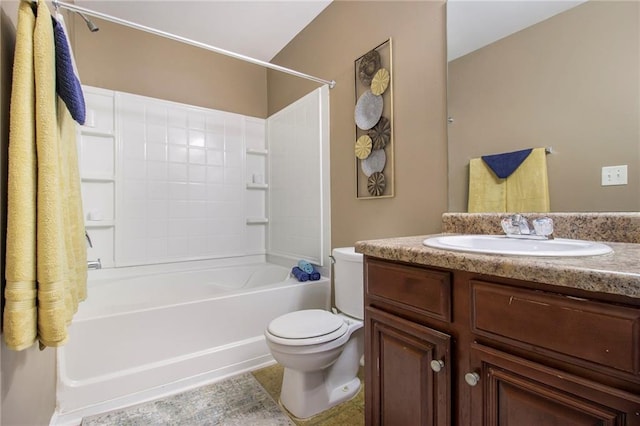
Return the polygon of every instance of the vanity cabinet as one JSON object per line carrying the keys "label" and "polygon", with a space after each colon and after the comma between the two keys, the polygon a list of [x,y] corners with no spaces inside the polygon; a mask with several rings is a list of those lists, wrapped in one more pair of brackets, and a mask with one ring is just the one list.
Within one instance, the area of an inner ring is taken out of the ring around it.
{"label": "vanity cabinet", "polygon": [[389,424],[410,425],[450,425],[450,369],[446,368],[443,360],[449,358],[451,336],[373,308],[366,308],[367,327],[370,331],[371,361],[375,364],[378,374],[371,377],[370,383],[366,386],[374,390],[371,395],[371,408],[375,408],[368,424],[377,425]]}
{"label": "vanity cabinet", "polygon": [[471,417],[474,424],[491,425],[510,425],[529,426],[552,425],[640,425],[640,401],[639,396],[600,383],[582,376],[578,376],[515,356],[478,344],[471,344],[472,372],[465,374],[468,384],[473,385]]}
{"label": "vanity cabinet", "polygon": [[365,416],[367,425],[640,425],[640,301],[556,286],[391,261],[365,256]]}

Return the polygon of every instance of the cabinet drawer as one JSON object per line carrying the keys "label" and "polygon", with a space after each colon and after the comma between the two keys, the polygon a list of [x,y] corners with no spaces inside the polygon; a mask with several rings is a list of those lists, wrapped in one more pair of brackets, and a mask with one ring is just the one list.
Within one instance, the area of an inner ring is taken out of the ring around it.
{"label": "cabinet drawer", "polygon": [[381,299],[390,304],[434,318],[449,322],[451,321],[451,274],[446,272],[394,264],[368,259],[365,266],[366,282],[366,290],[369,297]]}
{"label": "cabinet drawer", "polygon": [[621,306],[541,292],[498,285],[481,281],[471,280],[472,310],[471,314],[472,330],[477,334],[511,340],[584,360],[636,375],[640,372],[640,310]]}

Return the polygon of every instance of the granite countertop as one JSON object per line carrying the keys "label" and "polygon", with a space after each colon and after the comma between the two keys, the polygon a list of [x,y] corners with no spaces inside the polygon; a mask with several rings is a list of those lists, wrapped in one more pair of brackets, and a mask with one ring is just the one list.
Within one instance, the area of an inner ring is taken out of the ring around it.
{"label": "granite countertop", "polygon": [[640,299],[640,243],[606,242],[615,252],[605,255],[582,257],[538,257],[495,255],[490,255],[442,250],[423,246],[422,241],[432,235],[423,235],[356,242],[356,251],[373,257],[416,264],[464,271],[575,288],[589,291],[616,294]]}
{"label": "granite countertop", "polygon": [[362,241],[355,243],[356,251],[372,257],[416,264],[464,271],[575,288],[591,291],[616,294],[640,299],[640,244],[624,243],[606,243],[613,249],[613,253],[597,256],[575,257],[539,257],[492,255],[450,251],[427,247],[421,243],[424,239],[434,235],[392,238],[380,240]]}

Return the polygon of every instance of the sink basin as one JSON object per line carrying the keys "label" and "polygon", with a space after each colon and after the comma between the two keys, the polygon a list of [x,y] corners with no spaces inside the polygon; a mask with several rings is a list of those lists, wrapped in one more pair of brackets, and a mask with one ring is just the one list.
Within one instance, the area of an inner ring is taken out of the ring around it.
{"label": "sink basin", "polygon": [[508,238],[502,235],[448,235],[427,238],[423,242],[424,246],[447,250],[492,254],[527,256],[549,256],[556,257],[589,256],[607,254],[613,251],[610,247],[602,243],[580,240],[558,238],[551,240],[544,240],[513,238]]}

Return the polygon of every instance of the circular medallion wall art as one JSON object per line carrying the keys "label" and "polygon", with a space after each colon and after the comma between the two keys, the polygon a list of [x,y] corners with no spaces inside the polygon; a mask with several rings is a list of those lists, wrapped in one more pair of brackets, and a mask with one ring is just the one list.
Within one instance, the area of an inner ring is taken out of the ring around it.
{"label": "circular medallion wall art", "polygon": [[355,100],[354,119],[356,130],[356,138],[354,144],[354,152],[356,164],[356,198],[363,199],[394,197],[393,127],[392,66],[392,59],[391,38],[366,53],[355,61]]}

